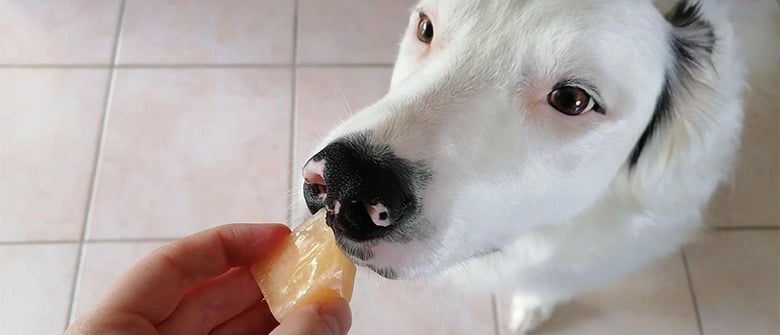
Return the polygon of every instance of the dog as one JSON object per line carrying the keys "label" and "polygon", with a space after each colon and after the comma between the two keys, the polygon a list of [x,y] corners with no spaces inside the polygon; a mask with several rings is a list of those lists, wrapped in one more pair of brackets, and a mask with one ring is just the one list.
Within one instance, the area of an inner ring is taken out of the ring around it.
{"label": "dog", "polygon": [[481,288],[512,291],[511,327],[519,333],[530,331],[549,317],[556,306],[585,289],[605,284],[677,249],[695,234],[703,211],[717,186],[728,178],[739,143],[742,124],[743,67],[736,53],[732,28],[721,2],[682,0],[663,13],[650,0],[424,0],[413,10],[402,38],[388,94],[341,123],[326,136],[303,167],[297,198],[311,214],[326,207],[328,225],[333,229],[338,244],[354,262],[386,278],[403,280],[437,275],[468,287],[477,273]]}

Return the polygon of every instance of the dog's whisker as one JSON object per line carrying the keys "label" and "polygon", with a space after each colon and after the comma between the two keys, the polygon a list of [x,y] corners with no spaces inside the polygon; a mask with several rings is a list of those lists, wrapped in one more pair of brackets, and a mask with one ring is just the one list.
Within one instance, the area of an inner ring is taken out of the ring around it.
{"label": "dog's whisker", "polygon": [[345,116],[353,115],[353,111],[351,106],[346,96],[343,91],[343,88],[339,84],[334,82],[339,93],[342,99],[342,100],[346,107],[346,111]]}

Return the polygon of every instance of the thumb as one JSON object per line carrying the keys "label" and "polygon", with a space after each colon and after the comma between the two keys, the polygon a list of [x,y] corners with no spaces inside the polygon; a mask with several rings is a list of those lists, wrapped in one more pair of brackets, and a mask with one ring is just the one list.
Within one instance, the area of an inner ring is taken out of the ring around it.
{"label": "thumb", "polygon": [[314,304],[304,307],[286,317],[282,323],[269,334],[271,335],[346,335],[351,326],[351,311],[347,302],[343,299],[337,298],[320,305]]}

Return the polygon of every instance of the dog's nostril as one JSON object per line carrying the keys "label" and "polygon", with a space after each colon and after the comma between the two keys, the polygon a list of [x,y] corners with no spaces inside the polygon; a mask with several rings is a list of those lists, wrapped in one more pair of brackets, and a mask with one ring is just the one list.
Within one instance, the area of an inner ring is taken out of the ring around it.
{"label": "dog's nostril", "polygon": [[327,196],[327,188],[325,185],[319,184],[314,185],[317,187],[317,196],[322,199],[326,198]]}
{"label": "dog's nostril", "polygon": [[309,173],[304,175],[304,180],[307,184],[314,185],[318,185],[325,186],[325,182],[323,177],[321,175],[312,173]]}
{"label": "dog's nostril", "polygon": [[316,161],[310,161],[304,166],[303,173],[304,180],[306,184],[311,185],[315,188],[317,197],[321,199],[325,199],[327,195],[327,185],[324,179],[324,170],[326,162],[324,159]]}
{"label": "dog's nostril", "polygon": [[365,204],[365,207],[368,214],[372,221],[376,226],[385,227],[389,226],[391,223],[389,219],[389,211],[381,202],[376,204]]}

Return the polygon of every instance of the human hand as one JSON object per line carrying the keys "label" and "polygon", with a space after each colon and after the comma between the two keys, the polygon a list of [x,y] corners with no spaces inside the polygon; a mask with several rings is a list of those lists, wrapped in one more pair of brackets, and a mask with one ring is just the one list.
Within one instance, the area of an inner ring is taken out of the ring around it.
{"label": "human hand", "polygon": [[65,335],[119,334],[249,334],[294,335],[345,335],[351,326],[351,312],[346,301],[338,299],[319,305],[307,306],[291,314],[280,325],[272,316],[248,267],[271,251],[290,231],[286,226],[267,224],[232,224],[218,227],[195,234],[161,247],[137,263],[114,284],[93,310],[78,320],[66,330]]}

